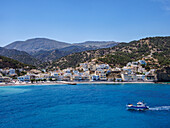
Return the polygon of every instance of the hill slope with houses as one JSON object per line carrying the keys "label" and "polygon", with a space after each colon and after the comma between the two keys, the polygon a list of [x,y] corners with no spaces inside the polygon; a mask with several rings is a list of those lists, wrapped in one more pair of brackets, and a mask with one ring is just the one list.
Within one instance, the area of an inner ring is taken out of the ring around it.
{"label": "hill slope with houses", "polygon": [[80,63],[88,61],[90,61],[94,58],[97,63],[106,63],[110,65],[111,66],[116,66],[121,67],[128,63],[128,62],[135,61],[141,59],[145,60],[147,63],[148,68],[158,68],[156,69],[163,67],[170,66],[170,37],[148,37],[150,38],[139,39],[141,40],[134,41],[127,43],[121,43],[111,48],[107,48],[95,50],[86,51],[78,53],[74,53],[67,56],[61,58],[51,63],[47,63],[44,65],[49,67],[47,68],[57,67],[57,66],[63,69],[64,68],[71,67],[75,67]]}
{"label": "hill slope with houses", "polygon": [[[137,41],[133,41],[129,43],[121,43],[111,48],[107,48],[94,50],[85,51],[71,54],[55,61],[48,62],[43,64],[44,65],[39,65],[38,70],[30,70],[35,67],[32,67],[24,64],[12,59],[6,57],[0,56],[0,71],[4,75],[0,77],[6,76],[10,76],[9,81],[11,76],[21,82],[29,82],[35,80],[36,82],[44,80],[57,81],[55,80],[62,81],[114,81],[118,82],[123,81],[127,82],[132,81],[130,82],[139,81],[151,82],[160,81],[170,81],[170,37],[151,37],[149,38],[145,38]],[[9,72],[9,74],[5,74],[5,72]],[[10,73],[13,72],[13,74]]]}

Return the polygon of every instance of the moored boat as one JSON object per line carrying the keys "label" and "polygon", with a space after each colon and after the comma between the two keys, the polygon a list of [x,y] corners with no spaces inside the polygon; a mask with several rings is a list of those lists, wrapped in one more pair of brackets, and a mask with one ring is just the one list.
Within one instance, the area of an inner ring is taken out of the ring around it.
{"label": "moored boat", "polygon": [[70,85],[77,85],[77,83],[67,83]]}

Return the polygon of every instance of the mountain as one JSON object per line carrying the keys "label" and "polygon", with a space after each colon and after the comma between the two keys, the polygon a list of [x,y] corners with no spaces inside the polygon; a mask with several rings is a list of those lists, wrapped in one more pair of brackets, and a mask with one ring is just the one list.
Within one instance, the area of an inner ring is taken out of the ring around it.
{"label": "mountain", "polygon": [[27,53],[23,51],[19,51],[14,49],[8,49],[0,47],[0,55],[3,56],[17,60],[23,63],[33,65],[37,65],[41,63],[33,57]]}
{"label": "mountain", "polygon": [[166,66],[170,66],[170,37],[148,37],[150,38],[145,38],[137,41],[133,41],[128,43],[121,43],[111,48],[107,48],[94,50],[86,51],[78,53],[74,53],[67,56],[63,57],[52,63],[45,65],[49,65],[49,68],[55,66],[55,67],[59,66],[61,68],[74,67],[78,65],[78,64],[86,61],[90,61],[95,58],[97,62],[110,64],[112,66],[117,66],[121,67],[128,63],[129,62],[134,61],[140,59],[145,59],[147,62],[149,67],[152,68],[158,68]]}
{"label": "mountain", "polygon": [[5,47],[5,48],[10,49],[14,49],[27,52],[29,53],[33,53],[41,50],[46,51],[46,50],[48,51],[50,50],[63,48],[71,45],[72,44],[57,41],[45,38],[35,38],[33,39],[29,39],[25,41],[17,41],[10,44],[6,46]]}
{"label": "mountain", "polygon": [[22,68],[28,66],[31,68],[33,68],[33,66],[27,65],[22,63],[18,61],[7,57],[1,56],[0,57],[0,69],[5,68]]}
{"label": "mountain", "polygon": [[[66,56],[70,54],[84,51],[93,50],[104,48],[112,47],[117,45],[118,43],[119,42],[109,41],[88,41],[81,43],[77,43],[71,44],[57,41],[45,38],[33,38],[35,39],[31,39],[24,41],[16,41],[4,47],[7,49],[14,49],[27,52],[35,58],[40,60],[44,62],[51,61],[55,60],[64,56]],[[19,61],[24,62],[25,62],[20,59]],[[15,59],[14,57],[13,59]]]}
{"label": "mountain", "polygon": [[118,44],[118,42],[110,41],[88,41],[81,43],[75,43],[73,44],[62,42],[57,41],[45,38],[35,38],[33,39],[29,39],[25,41],[17,41],[10,44],[6,46],[5,47],[5,48],[10,49],[14,49],[27,52],[33,54],[39,51],[43,52],[41,51],[50,51],[58,49],[63,49],[61,50],[64,51],[63,48],[66,48],[67,46],[67,49],[74,47],[86,47],[86,49],[90,49],[89,50],[93,48],[93,49],[97,49],[104,48],[112,47]]}

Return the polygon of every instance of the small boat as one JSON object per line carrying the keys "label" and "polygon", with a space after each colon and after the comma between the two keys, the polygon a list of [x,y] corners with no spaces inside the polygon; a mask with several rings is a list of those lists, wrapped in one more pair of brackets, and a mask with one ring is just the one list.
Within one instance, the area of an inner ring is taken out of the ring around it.
{"label": "small boat", "polygon": [[149,109],[149,106],[145,106],[147,105],[143,102],[138,102],[137,105],[130,104],[126,105],[128,111],[129,110],[145,110]]}
{"label": "small boat", "polygon": [[67,83],[70,85],[77,85],[77,83]]}

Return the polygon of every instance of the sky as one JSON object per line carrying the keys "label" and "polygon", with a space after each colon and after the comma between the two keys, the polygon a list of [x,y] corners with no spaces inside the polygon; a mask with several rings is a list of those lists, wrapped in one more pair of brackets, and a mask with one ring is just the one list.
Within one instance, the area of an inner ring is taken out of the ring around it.
{"label": "sky", "polygon": [[127,42],[147,37],[160,36],[170,36],[170,0],[0,0],[0,47],[4,46],[14,41],[19,41],[34,38],[40,37],[53,39],[58,41],[62,41],[70,43],[75,43],[87,41],[110,41]]}

